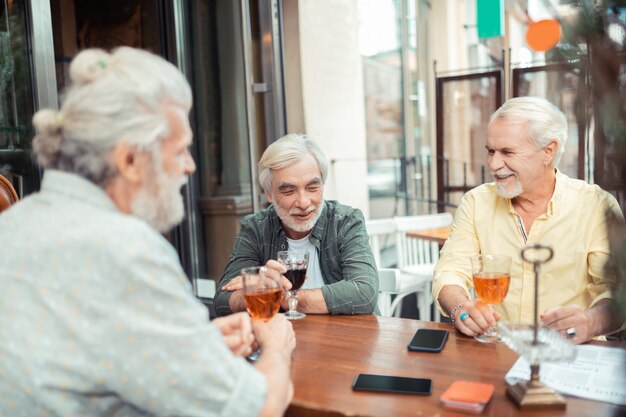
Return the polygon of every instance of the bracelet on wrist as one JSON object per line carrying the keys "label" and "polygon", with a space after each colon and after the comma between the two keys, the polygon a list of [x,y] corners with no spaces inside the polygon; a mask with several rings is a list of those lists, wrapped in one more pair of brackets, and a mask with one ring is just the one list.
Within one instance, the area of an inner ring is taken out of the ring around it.
{"label": "bracelet on wrist", "polygon": [[455,322],[456,318],[455,316],[458,311],[463,307],[463,304],[459,304],[450,311],[449,316],[453,323]]}

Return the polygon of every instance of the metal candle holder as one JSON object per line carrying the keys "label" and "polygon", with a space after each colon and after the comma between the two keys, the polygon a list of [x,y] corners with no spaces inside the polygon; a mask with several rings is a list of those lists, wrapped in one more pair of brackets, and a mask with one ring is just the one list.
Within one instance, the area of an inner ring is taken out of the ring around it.
{"label": "metal candle holder", "polygon": [[530,381],[516,383],[507,387],[507,393],[521,409],[543,409],[547,408],[554,409],[566,409],[565,399],[551,388],[546,386],[540,381],[539,374],[540,366],[538,361],[553,359],[559,355],[559,344],[566,343],[556,332],[539,323],[538,301],[539,287],[539,275],[540,265],[550,261],[554,254],[553,249],[547,246],[537,244],[523,248],[521,252],[522,260],[533,264],[534,276],[534,323],[532,329],[532,342],[528,343],[522,332],[528,330],[528,326],[513,325],[505,331],[509,336],[507,342],[512,348],[529,359],[531,372]]}

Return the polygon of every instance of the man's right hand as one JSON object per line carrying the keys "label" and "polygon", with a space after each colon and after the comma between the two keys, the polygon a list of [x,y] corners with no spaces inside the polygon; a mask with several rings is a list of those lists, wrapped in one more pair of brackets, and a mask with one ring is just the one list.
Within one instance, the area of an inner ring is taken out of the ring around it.
{"label": "man's right hand", "polygon": [[223,292],[224,291],[230,291],[232,292],[243,289],[243,277],[241,276],[237,276],[231,280],[221,288]]}
{"label": "man's right hand", "polygon": [[[270,278],[277,282],[280,286],[286,290],[291,289],[292,285],[287,279],[284,279],[282,275],[287,269],[285,266],[274,260],[270,260],[266,263],[264,272],[266,277]],[[230,291],[232,292],[244,289],[243,288],[243,276],[237,276],[231,280],[226,284],[222,287],[222,291]]]}

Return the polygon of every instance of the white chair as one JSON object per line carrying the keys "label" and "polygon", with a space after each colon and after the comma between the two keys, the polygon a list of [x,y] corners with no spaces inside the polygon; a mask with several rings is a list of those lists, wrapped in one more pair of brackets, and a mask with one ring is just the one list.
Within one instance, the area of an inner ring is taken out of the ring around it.
{"label": "white chair", "polygon": [[395,268],[378,268],[379,286],[378,305],[381,316],[390,317],[392,316],[391,304],[391,295],[398,294],[401,288],[401,274],[399,270]]}
{"label": "white chair", "polygon": [[390,218],[383,219],[366,220],[366,228],[368,233],[370,246],[378,269],[379,283],[378,305],[381,316],[392,317],[391,304],[391,296],[398,293],[401,289],[400,285],[401,281],[401,275],[398,269],[392,268],[384,268],[381,259],[383,250],[390,245],[395,245],[395,236],[396,228],[394,220]]}
{"label": "white chair", "polygon": [[388,243],[395,244],[395,238],[396,226],[394,220],[390,218],[381,219],[367,220],[366,227],[369,238],[370,246],[378,268],[382,268],[381,257],[382,252],[386,247]]}
{"label": "white chair", "polygon": [[[452,215],[448,213],[438,213],[440,214],[399,217],[394,218],[396,233],[397,266],[401,273],[401,289],[391,305],[391,312],[398,318],[401,313],[401,302],[409,294],[416,293],[420,320],[431,321],[431,316],[430,312],[433,301],[431,292],[434,267],[439,258],[439,245],[435,242],[408,237],[407,232],[415,230],[419,230],[446,227],[452,224]],[[440,321],[440,314],[436,308],[434,321]]]}

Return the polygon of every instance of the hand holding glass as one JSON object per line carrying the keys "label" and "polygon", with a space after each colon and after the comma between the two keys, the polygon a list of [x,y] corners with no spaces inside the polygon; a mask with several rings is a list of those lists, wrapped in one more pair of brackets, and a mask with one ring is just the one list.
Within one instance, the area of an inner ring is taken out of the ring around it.
{"label": "hand holding glass", "polygon": [[[277,314],[281,304],[282,298],[282,286],[279,284],[281,276],[279,275],[277,280],[272,278],[272,274],[278,274],[264,267],[258,266],[241,269],[241,274],[243,282],[244,300],[247,310],[253,320],[267,321]],[[248,356],[249,361],[256,361],[262,352],[258,349]]]}
{"label": "hand holding glass", "polygon": [[[478,255],[471,257],[472,270],[474,287],[477,297],[483,302],[489,305],[492,311],[494,305],[501,303],[505,298],[508,292],[510,281],[510,275],[511,257],[504,255]],[[491,327],[482,335],[475,336],[475,339],[487,343],[491,343],[500,341],[500,337],[497,328]]]}
{"label": "hand holding glass", "polygon": [[308,266],[309,258],[309,252],[281,251],[278,254],[278,261],[288,268],[284,275],[291,283],[293,287],[289,291],[290,297],[288,301],[289,305],[289,311],[285,313],[286,318],[290,320],[295,320],[303,318],[307,315],[297,311],[297,303],[298,305],[297,293],[304,283]]}
{"label": "hand holding glass", "polygon": [[282,288],[280,284],[280,277],[274,280],[271,275],[276,273],[264,267],[256,267],[243,268],[241,274],[243,279],[244,301],[248,312],[253,320],[269,321],[278,311],[280,307],[282,298]]}

